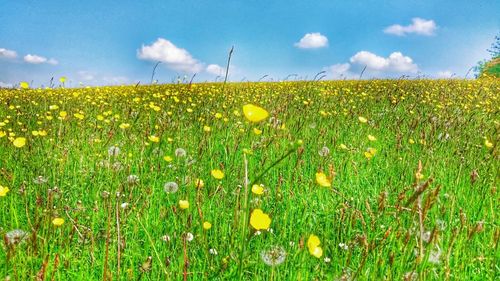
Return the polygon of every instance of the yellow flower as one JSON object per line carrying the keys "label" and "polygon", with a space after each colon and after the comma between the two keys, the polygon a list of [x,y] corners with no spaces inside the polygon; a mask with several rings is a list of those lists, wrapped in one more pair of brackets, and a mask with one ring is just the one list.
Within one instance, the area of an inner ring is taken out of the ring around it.
{"label": "yellow flower", "polygon": [[84,119],[84,115],[79,113],[75,113],[74,116],[76,118],[82,120]]}
{"label": "yellow flower", "polygon": [[160,139],[159,137],[152,135],[153,136],[149,136],[148,139],[152,142],[158,143]]}
{"label": "yellow flower", "polygon": [[24,82],[20,82],[20,87],[23,89],[28,89],[29,87],[29,83],[27,82],[22,81]]}
{"label": "yellow flower", "polygon": [[358,118],[359,122],[363,123],[367,123],[367,119],[365,117],[359,116]]}
{"label": "yellow flower", "polygon": [[0,131],[0,138],[4,137],[5,135],[6,137],[6,132],[2,131]]}
{"label": "yellow flower", "polygon": [[413,139],[409,139],[409,143],[412,144],[416,143],[415,142]]}
{"label": "yellow flower", "polygon": [[65,220],[62,218],[56,217],[58,218],[55,218],[52,220],[52,224],[57,227],[62,226],[64,224]]}
{"label": "yellow flower", "polygon": [[258,195],[262,195],[264,193],[264,189],[263,186],[256,184],[254,184],[251,189],[254,194]]}
{"label": "yellow flower", "polygon": [[307,244],[308,249],[310,254],[317,258],[319,258],[322,256],[323,252],[322,248],[319,246],[321,243],[317,235],[311,234],[308,239]]}
{"label": "yellow flower", "polygon": [[484,143],[487,148],[492,148],[493,147],[493,143],[491,142],[487,139],[485,139]]}
{"label": "yellow flower", "polygon": [[67,115],[67,112],[65,111],[61,111],[60,110],[59,115],[62,119],[65,119]]}
{"label": "yellow flower", "polygon": [[164,156],[163,158],[166,162],[170,162],[174,160],[173,159],[172,157],[167,155],[168,156]]}
{"label": "yellow flower", "polygon": [[420,180],[424,178],[424,175],[422,173],[418,172],[415,174],[415,178],[418,180]]}
{"label": "yellow flower", "polygon": [[130,124],[126,123],[123,123],[118,126],[122,129],[126,129],[130,127]]}
{"label": "yellow flower", "polygon": [[222,118],[222,114],[220,113],[216,113],[215,116],[215,118],[219,119]]}
{"label": "yellow flower", "polygon": [[264,213],[261,209],[254,209],[252,213],[250,218],[250,222],[251,226],[257,230],[264,230],[269,228],[271,221],[269,215]]}
{"label": "yellow flower", "polygon": [[320,186],[325,187],[331,187],[331,182],[326,175],[322,172],[318,172],[317,174],[316,172],[316,181]]}
{"label": "yellow flower", "polygon": [[202,188],[204,187],[204,183],[202,179],[196,179],[195,182],[195,186],[198,188]]}
{"label": "yellow flower", "polygon": [[211,171],[211,175],[216,179],[220,179],[219,180],[223,178],[224,177],[224,173],[220,170],[218,169],[214,169]]}
{"label": "yellow flower", "polygon": [[0,197],[5,197],[8,192],[9,192],[9,188],[7,187],[5,187],[0,185]]}
{"label": "yellow flower", "polygon": [[60,83],[65,83],[66,79],[66,77],[62,76],[64,77],[60,77],[59,79]]}
{"label": "yellow flower", "polygon": [[26,142],[26,138],[22,137],[19,137],[15,139],[14,138],[13,145],[18,148],[23,148],[21,147],[25,146]]}
{"label": "yellow flower", "polygon": [[209,230],[212,226],[212,224],[210,222],[206,221],[203,223],[203,227],[205,230]]}
{"label": "yellow flower", "polygon": [[258,106],[256,106],[252,104],[248,104],[243,106],[243,112],[245,116],[249,121],[257,123],[265,119],[269,116],[269,113],[264,109]]}
{"label": "yellow flower", "polygon": [[340,149],[347,150],[348,149],[346,145],[344,144],[340,144],[339,147]]}
{"label": "yellow flower", "polygon": [[203,128],[204,131],[206,132],[210,132],[211,131],[211,127],[210,126],[206,126],[206,124]]}
{"label": "yellow flower", "polygon": [[262,130],[258,129],[259,128],[254,128],[253,130],[254,134],[258,135],[262,134]]}
{"label": "yellow flower", "polygon": [[188,209],[189,207],[189,202],[186,200],[179,200],[179,207],[182,209]]}
{"label": "yellow flower", "polygon": [[376,141],[377,140],[375,136],[371,135],[368,135],[368,139],[371,141]]}
{"label": "yellow flower", "polygon": [[375,148],[368,148],[367,151],[364,152],[364,156],[368,159],[370,160],[370,159],[374,157],[377,151]]}

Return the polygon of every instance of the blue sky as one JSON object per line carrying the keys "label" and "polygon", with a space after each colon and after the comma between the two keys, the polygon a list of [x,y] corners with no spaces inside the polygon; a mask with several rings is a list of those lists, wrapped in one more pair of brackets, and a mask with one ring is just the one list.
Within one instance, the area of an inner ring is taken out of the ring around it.
{"label": "blue sky", "polygon": [[427,75],[431,77],[463,76],[476,62],[489,56],[487,50],[500,30],[500,1],[447,1],[427,0],[385,1],[256,1],[219,0],[215,1],[92,1],[22,1],[0,0],[0,85],[13,85],[21,81],[33,81],[34,85],[48,84],[51,77],[66,76],[74,86],[80,82],[91,85],[149,82],[152,69],[156,61],[162,61],[154,77],[161,82],[170,82],[177,76],[197,74],[196,81],[212,81],[223,72],[229,48],[234,44],[235,48],[229,80],[256,80],[267,74],[269,79],[279,80],[290,74],[311,78],[319,71],[326,70],[328,79],[356,78],[366,65],[365,78]]}

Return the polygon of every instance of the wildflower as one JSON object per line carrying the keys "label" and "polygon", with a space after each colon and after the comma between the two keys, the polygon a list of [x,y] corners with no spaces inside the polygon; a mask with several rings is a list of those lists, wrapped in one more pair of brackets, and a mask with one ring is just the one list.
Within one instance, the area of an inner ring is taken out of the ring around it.
{"label": "wildflower", "polygon": [[62,76],[64,77],[60,77],[59,79],[60,83],[65,83],[66,79],[66,77]]}
{"label": "wildflower", "polygon": [[126,209],[129,205],[129,203],[125,202],[120,205],[120,206],[122,209]]}
{"label": "wildflower", "polygon": [[283,263],[285,261],[287,252],[281,247],[279,246],[274,246],[270,248],[270,249],[262,251],[260,254],[262,260],[266,265],[271,266],[276,266]]}
{"label": "wildflower", "polygon": [[189,202],[186,200],[179,200],[179,207],[182,209],[188,209],[189,207]]}
{"label": "wildflower", "polygon": [[243,106],[243,112],[245,116],[248,121],[256,123],[261,121],[265,119],[269,116],[269,113],[264,109],[258,106],[256,106],[252,104],[248,104]]}
{"label": "wildflower", "polygon": [[211,169],[211,174],[215,179],[219,179],[219,180],[223,178],[224,177],[224,173],[221,170],[217,169],[213,169],[212,171]]}
{"label": "wildflower", "polygon": [[52,221],[52,224],[57,227],[62,226],[64,224],[65,220],[63,218],[57,217],[58,218],[54,218]]}
{"label": "wildflower", "polygon": [[329,155],[330,153],[330,151],[328,147],[325,146],[321,148],[318,152],[318,153],[321,157],[325,157]]}
{"label": "wildflower", "polygon": [[359,122],[363,123],[367,123],[367,119],[365,117],[359,116],[358,118]]}
{"label": "wildflower", "polygon": [[325,263],[330,263],[331,261],[332,260],[328,257],[325,257],[324,260]]}
{"label": "wildflower", "polygon": [[409,139],[409,143],[412,144],[416,143],[415,142],[413,139]]}
{"label": "wildflower", "polygon": [[157,143],[160,141],[160,138],[156,136],[152,135],[147,138],[152,142]]}
{"label": "wildflower", "polygon": [[320,186],[325,187],[331,187],[331,182],[326,175],[322,172],[317,172],[315,176],[316,177],[316,181]]}
{"label": "wildflower", "polygon": [[2,186],[0,184],[0,197],[5,197],[10,190],[8,187]]}
{"label": "wildflower", "polygon": [[17,245],[21,243],[28,238],[28,233],[20,229],[15,229],[10,231],[5,234],[4,239],[5,243],[9,246],[12,246]]}
{"label": "wildflower", "polygon": [[67,116],[67,112],[65,111],[61,111],[59,112],[59,116],[61,119],[65,119]]}
{"label": "wildflower", "polygon": [[254,184],[251,189],[252,193],[256,194],[257,195],[262,195],[264,192],[264,187],[261,185]]}
{"label": "wildflower", "polygon": [[24,147],[26,144],[26,138],[22,137],[19,137],[14,139],[13,144],[15,147],[20,148]]}
{"label": "wildflower", "polygon": [[170,156],[167,155],[162,158],[167,162],[169,162],[173,161],[173,158]]}
{"label": "wildflower", "polygon": [[253,130],[254,134],[259,135],[263,134],[262,133],[262,130],[261,130],[257,128],[253,128]]}
{"label": "wildflower", "polygon": [[344,144],[340,144],[339,147],[340,149],[347,150],[348,149],[346,145]]}
{"label": "wildflower", "polygon": [[175,182],[168,182],[164,184],[164,192],[169,193],[174,193],[178,191],[178,184]]}
{"label": "wildflower", "polygon": [[377,151],[375,148],[371,148],[371,147],[367,149],[368,150],[364,152],[364,156],[369,160],[374,157]]}
{"label": "wildflower", "polygon": [[342,250],[347,251],[348,249],[348,245],[344,243],[339,243],[339,245],[338,245]]}
{"label": "wildflower", "polygon": [[195,186],[198,188],[203,188],[204,186],[204,181],[201,179],[196,179],[195,182]]}
{"label": "wildflower", "polygon": [[420,180],[424,178],[424,175],[422,173],[418,172],[416,173],[415,174],[415,178],[418,180]]}
{"label": "wildflower", "polygon": [[108,151],[108,155],[111,156],[117,156],[119,155],[121,151],[119,147],[115,146],[110,146],[112,147],[109,147]]}
{"label": "wildflower", "polygon": [[24,89],[28,89],[29,87],[29,83],[24,81],[22,82],[20,82],[20,88]]}
{"label": "wildflower", "polygon": [[375,136],[371,135],[368,135],[368,139],[371,141],[376,141],[377,140]]}
{"label": "wildflower", "polygon": [[206,124],[203,128],[204,131],[208,133],[209,132],[211,131],[211,127],[210,126],[206,126]]}
{"label": "wildflower", "polygon": [[484,143],[487,148],[492,148],[493,147],[493,143],[491,142],[487,139],[485,139]]}
{"label": "wildflower", "polygon": [[130,126],[131,125],[127,123],[123,123],[118,126],[122,129],[128,129]]}
{"label": "wildflower", "polygon": [[84,115],[80,113],[75,113],[73,116],[78,119],[81,120],[85,119],[84,118]]}
{"label": "wildflower", "polygon": [[203,229],[208,230],[212,227],[212,224],[210,222],[206,221],[203,223]]}
{"label": "wildflower", "polygon": [[43,184],[47,182],[47,179],[42,176],[39,176],[37,177],[32,181],[36,184]]}
{"label": "wildflower", "polygon": [[209,253],[212,255],[218,255],[218,253],[216,249],[212,248],[210,250],[209,248]]}
{"label": "wildflower", "polygon": [[174,153],[175,153],[175,156],[179,158],[186,157],[187,153],[183,148],[177,148]]}
{"label": "wildflower", "polygon": [[316,257],[316,258],[320,258],[322,256],[323,252],[322,248],[319,246],[321,243],[317,235],[311,234],[308,239],[307,244],[308,249],[310,254]]}
{"label": "wildflower", "polygon": [[129,185],[134,185],[138,183],[139,181],[139,177],[135,175],[130,175],[127,177],[127,181]]}
{"label": "wildflower", "polygon": [[269,228],[271,221],[269,215],[264,213],[261,209],[256,209],[251,213],[250,222],[251,226],[257,230],[264,230]]}

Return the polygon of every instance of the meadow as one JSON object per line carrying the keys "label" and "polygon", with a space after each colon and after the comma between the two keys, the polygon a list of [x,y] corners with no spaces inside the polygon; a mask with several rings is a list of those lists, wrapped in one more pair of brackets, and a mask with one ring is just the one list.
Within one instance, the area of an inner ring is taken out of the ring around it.
{"label": "meadow", "polygon": [[500,277],[499,228],[499,135],[500,84],[498,79],[458,80],[400,80],[251,83],[223,83],[64,88],[64,83],[54,88],[36,89],[23,82],[19,89],[0,89],[0,235],[3,239],[0,255],[0,279],[10,280],[496,280]]}

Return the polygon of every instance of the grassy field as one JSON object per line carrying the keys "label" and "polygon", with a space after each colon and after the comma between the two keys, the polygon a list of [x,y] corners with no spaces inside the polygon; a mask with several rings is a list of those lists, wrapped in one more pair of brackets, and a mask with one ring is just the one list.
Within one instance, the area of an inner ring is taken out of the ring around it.
{"label": "grassy field", "polygon": [[9,280],[393,280],[492,280],[500,278],[499,227],[499,134],[500,84],[498,80],[415,80],[300,82],[174,85],[131,86],[67,89],[0,89],[0,235],[4,238],[0,253],[0,277]]}

